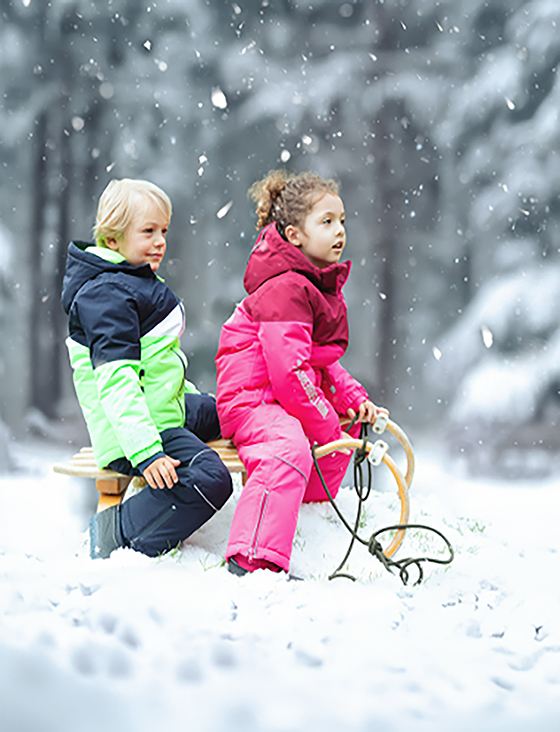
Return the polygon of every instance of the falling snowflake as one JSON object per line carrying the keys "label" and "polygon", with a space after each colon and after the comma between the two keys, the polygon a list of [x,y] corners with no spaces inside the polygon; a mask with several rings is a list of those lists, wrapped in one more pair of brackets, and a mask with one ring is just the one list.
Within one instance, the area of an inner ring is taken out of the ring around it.
{"label": "falling snowflake", "polygon": [[230,201],[223,206],[216,214],[217,218],[221,219],[224,218],[229,211],[232,206],[233,202],[231,199]]}
{"label": "falling snowflake", "polygon": [[481,325],[481,333],[483,342],[486,348],[490,348],[493,344],[493,332],[485,325]]}
{"label": "falling snowflake", "polygon": [[113,97],[114,93],[114,89],[112,85],[108,82],[103,82],[99,88],[99,92],[102,98],[109,99]]}
{"label": "falling snowflake", "polygon": [[220,109],[226,109],[228,104],[227,99],[223,91],[218,87],[213,87],[211,94],[211,98],[212,104],[216,107]]}

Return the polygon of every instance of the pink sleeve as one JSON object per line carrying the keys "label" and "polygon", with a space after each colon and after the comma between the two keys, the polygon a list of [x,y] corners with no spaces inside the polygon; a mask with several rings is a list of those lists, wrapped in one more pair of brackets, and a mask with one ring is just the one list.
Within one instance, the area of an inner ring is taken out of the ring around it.
{"label": "pink sleeve", "polygon": [[274,396],[287,412],[297,418],[302,424],[304,431],[311,441],[322,445],[341,437],[338,414],[324,393],[315,370],[311,367],[309,362],[312,349],[312,329],[310,324],[291,321],[267,321],[259,323],[259,337],[267,367]]}
{"label": "pink sleeve", "polygon": [[351,408],[355,411],[358,411],[359,407],[365,400],[369,398],[367,393],[363,386],[346,371],[338,361],[332,364],[323,368],[322,389],[339,415],[346,415],[348,409]]}

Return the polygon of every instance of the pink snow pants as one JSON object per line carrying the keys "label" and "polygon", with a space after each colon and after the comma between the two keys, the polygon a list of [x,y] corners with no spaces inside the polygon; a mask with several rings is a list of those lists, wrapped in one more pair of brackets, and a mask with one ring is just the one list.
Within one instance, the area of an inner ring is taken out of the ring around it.
{"label": "pink snow pants", "polygon": [[[240,497],[235,511],[226,552],[226,560],[239,553],[250,562],[264,559],[288,571],[300,505],[304,502],[329,500],[314,466],[309,442],[298,419],[289,415],[278,403],[262,403],[243,412],[237,422],[233,436],[239,455],[247,470],[248,478]],[[332,496],[336,496],[352,455],[336,452],[319,459],[319,467]],[[350,430],[353,436],[359,433],[359,423]]]}

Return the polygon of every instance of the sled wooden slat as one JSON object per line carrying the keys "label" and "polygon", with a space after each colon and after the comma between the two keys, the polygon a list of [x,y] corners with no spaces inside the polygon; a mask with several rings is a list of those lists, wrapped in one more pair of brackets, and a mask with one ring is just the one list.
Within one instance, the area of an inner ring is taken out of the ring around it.
{"label": "sled wooden slat", "polygon": [[[53,466],[54,472],[75,477],[91,478],[95,480],[99,496],[97,511],[101,511],[122,501],[127,489],[131,483],[139,487],[146,485],[145,479],[138,477],[132,478],[107,468],[101,469],[97,467],[91,447],[84,447],[67,462],[57,463]],[[245,483],[247,476],[246,471],[238,455],[236,447],[230,440],[222,439],[206,443],[208,447],[216,451],[231,474],[237,473],[241,475],[242,482]]]}

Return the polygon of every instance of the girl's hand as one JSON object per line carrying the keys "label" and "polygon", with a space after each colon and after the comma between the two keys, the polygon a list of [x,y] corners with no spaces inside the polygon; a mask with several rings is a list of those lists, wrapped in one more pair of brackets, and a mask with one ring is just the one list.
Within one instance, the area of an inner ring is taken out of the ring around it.
{"label": "girl's hand", "polygon": [[[378,407],[369,400],[366,400],[360,405],[357,416],[357,421],[370,423],[374,422],[381,413],[389,414],[387,409]],[[347,413],[352,421],[356,416],[355,410],[348,408]]]}
{"label": "girl's hand", "polygon": [[156,458],[142,473],[151,488],[172,488],[174,484],[178,481],[178,477],[175,468],[179,466],[181,462],[168,456]]}

